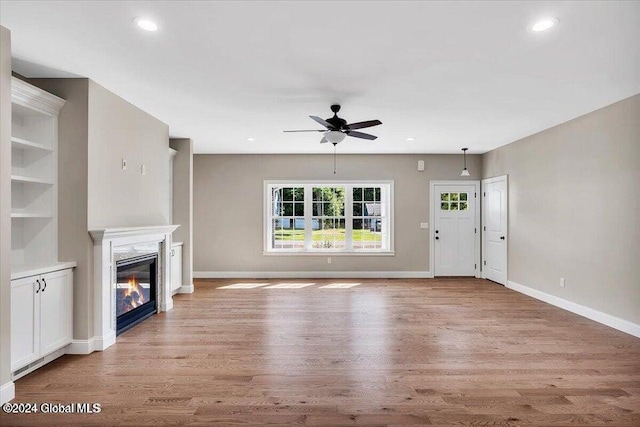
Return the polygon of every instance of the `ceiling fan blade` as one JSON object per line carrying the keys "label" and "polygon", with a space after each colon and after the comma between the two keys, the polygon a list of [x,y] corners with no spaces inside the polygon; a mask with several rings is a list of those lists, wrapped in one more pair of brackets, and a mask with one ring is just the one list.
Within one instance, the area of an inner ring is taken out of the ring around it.
{"label": "ceiling fan blade", "polygon": [[328,129],[332,129],[333,127],[330,123],[323,119],[319,117],[315,116],[308,116],[312,119],[323,126],[324,126]]}
{"label": "ceiling fan blade", "polygon": [[323,137],[320,142],[322,145],[322,143],[326,143],[329,141],[325,138],[327,137]]}
{"label": "ceiling fan blade", "polygon": [[288,130],[282,131],[286,133],[297,132],[326,132],[326,129],[321,129],[323,130],[317,129],[319,130]]}
{"label": "ceiling fan blade", "polygon": [[370,140],[374,140],[378,137],[373,135],[361,132],[347,130],[346,133],[349,136],[364,139]]}
{"label": "ceiling fan blade", "polygon": [[383,123],[379,120],[368,120],[370,121],[366,121],[349,124],[346,125],[345,128],[350,130],[353,129],[358,129],[370,127],[375,126],[382,124]]}

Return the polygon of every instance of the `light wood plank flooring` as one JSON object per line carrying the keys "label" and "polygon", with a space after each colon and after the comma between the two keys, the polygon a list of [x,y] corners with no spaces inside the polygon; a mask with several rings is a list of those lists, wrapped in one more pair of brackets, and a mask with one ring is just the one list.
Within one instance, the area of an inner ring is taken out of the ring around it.
{"label": "light wood plank flooring", "polygon": [[[88,356],[66,356],[16,382],[17,402],[100,402],[103,412],[92,415],[0,415],[0,425],[80,426],[241,425],[305,425],[314,426],[351,425],[600,425],[623,426],[640,425],[640,340],[481,279],[397,280],[213,280],[196,282],[196,294],[175,296],[175,310],[155,316],[119,337],[115,346]],[[279,288],[222,289],[236,283],[313,284],[299,289]],[[320,288],[333,283],[362,283],[352,288]]]}

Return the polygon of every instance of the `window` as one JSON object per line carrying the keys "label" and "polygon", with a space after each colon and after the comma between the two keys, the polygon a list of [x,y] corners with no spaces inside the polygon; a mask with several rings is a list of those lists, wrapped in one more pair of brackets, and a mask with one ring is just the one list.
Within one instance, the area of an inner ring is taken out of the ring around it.
{"label": "window", "polygon": [[393,200],[392,193],[393,183],[389,181],[343,182],[273,182],[265,182],[265,251],[271,253],[316,253],[320,252],[343,253],[392,253],[392,224]]}
{"label": "window", "polygon": [[464,211],[468,210],[468,193],[464,192],[453,192],[449,193],[441,193],[440,197],[441,199],[441,210],[457,210]]}

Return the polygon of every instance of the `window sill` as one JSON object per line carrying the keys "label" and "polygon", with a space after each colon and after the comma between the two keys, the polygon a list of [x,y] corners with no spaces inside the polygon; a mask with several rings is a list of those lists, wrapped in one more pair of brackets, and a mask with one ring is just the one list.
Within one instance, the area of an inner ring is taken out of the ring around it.
{"label": "window sill", "polygon": [[323,257],[330,256],[328,257],[341,256],[395,256],[395,251],[366,252],[354,251],[263,251],[263,256],[308,256]]}

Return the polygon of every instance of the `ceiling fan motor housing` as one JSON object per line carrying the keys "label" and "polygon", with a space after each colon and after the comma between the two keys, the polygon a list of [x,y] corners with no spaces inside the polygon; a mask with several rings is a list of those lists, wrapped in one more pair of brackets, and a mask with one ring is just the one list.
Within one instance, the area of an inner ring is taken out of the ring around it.
{"label": "ceiling fan motor housing", "polygon": [[343,129],[346,125],[347,123],[345,119],[340,118],[336,115],[332,116],[334,117],[328,118],[327,117],[326,121],[333,126],[335,130],[339,130]]}

